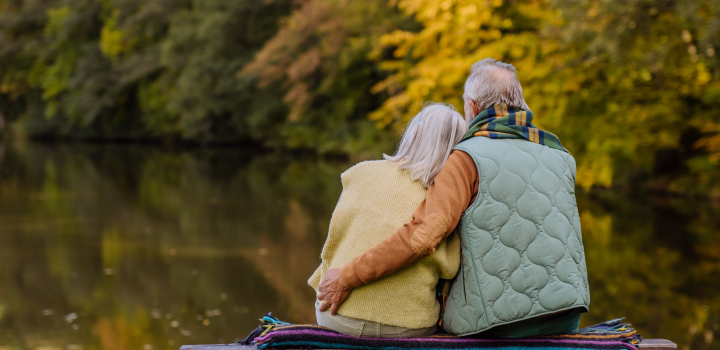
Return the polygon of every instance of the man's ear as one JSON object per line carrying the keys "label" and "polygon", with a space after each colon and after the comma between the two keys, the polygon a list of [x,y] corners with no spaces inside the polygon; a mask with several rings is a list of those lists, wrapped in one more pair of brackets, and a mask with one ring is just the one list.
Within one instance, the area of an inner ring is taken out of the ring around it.
{"label": "man's ear", "polygon": [[479,106],[474,100],[470,100],[470,104],[472,109],[473,114],[473,118],[475,117],[482,112],[481,108]]}

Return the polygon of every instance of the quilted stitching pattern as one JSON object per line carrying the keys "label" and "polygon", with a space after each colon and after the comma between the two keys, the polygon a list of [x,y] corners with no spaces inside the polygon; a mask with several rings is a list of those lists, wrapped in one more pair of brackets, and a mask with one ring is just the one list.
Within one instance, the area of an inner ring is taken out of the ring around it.
{"label": "quilted stitching pattern", "polygon": [[588,308],[590,300],[586,266],[579,218],[574,191],[576,171],[574,158],[566,153],[524,140],[475,137],[460,144],[455,148],[466,152],[474,158],[479,172],[479,192],[476,200],[464,213],[459,225],[462,243],[462,255],[461,267],[449,297],[443,325],[447,331],[461,335],[474,334],[495,326],[577,307]]}

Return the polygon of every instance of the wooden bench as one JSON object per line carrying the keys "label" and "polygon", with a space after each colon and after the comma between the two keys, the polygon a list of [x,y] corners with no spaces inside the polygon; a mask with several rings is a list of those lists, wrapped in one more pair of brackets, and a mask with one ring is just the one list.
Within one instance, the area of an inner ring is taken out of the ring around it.
{"label": "wooden bench", "polygon": [[[248,346],[233,344],[209,344],[207,345],[183,345],[179,350],[255,350],[255,346]],[[669,340],[661,339],[644,339],[639,345],[639,350],[677,350],[677,345]],[[333,349],[337,350],[341,349]]]}

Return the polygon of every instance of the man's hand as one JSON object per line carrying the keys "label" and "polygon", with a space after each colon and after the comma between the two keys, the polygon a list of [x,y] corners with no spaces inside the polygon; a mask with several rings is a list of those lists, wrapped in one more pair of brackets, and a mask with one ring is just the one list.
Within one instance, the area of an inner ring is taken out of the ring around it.
{"label": "man's hand", "polygon": [[328,270],[323,280],[319,285],[317,299],[321,302],[320,311],[323,312],[329,308],[331,308],[331,315],[336,315],[338,308],[347,298],[349,296],[352,289],[348,287],[344,284],[340,275],[340,270],[337,268],[333,268]]}

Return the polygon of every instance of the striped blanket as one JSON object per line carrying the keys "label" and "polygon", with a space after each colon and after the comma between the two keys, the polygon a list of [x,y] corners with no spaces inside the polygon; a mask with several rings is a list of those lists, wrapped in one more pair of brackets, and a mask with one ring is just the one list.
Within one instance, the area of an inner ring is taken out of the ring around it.
{"label": "striped blanket", "polygon": [[467,350],[475,349],[492,350],[566,350],[570,349],[597,350],[601,349],[608,350],[637,350],[637,345],[642,339],[630,325],[617,319],[582,329],[573,334],[522,339],[496,339],[475,337],[460,337],[447,334],[437,334],[430,337],[397,339],[387,338],[359,338],[342,334],[317,325],[295,325],[283,322],[268,314],[260,321],[264,322],[246,338],[238,343],[245,345],[253,344],[259,349],[282,348],[350,349],[414,350],[462,349]]}

